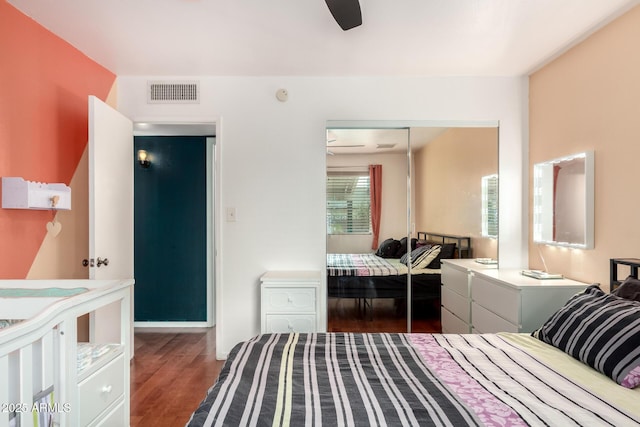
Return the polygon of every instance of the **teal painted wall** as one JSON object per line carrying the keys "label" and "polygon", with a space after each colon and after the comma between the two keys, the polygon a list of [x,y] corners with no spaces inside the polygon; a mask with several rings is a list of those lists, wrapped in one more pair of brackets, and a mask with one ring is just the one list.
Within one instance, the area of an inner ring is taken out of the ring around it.
{"label": "teal painted wall", "polygon": [[151,166],[145,169],[136,163],[134,174],[134,222],[135,316],[135,321],[206,321],[206,304],[207,269],[206,256],[207,232],[206,217],[207,213],[206,198],[206,138],[189,136],[135,136],[134,154],[141,149],[148,151]]}

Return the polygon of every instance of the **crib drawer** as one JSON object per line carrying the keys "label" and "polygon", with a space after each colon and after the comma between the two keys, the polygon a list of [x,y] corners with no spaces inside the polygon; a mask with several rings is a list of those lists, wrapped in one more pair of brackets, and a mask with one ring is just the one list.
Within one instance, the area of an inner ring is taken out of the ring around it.
{"label": "crib drawer", "polygon": [[85,426],[90,424],[95,418],[112,405],[124,395],[124,373],[125,368],[124,356],[120,355],[102,368],[81,382],[79,384],[80,418],[80,425]]}

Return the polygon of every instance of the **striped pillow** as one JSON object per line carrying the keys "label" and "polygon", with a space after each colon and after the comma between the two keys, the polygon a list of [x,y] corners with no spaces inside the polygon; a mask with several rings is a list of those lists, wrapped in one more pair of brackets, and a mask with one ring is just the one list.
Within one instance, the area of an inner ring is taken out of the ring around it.
{"label": "striped pillow", "polygon": [[441,252],[441,245],[434,245],[431,249],[422,254],[420,257],[412,262],[412,268],[419,269],[423,269],[428,267],[432,261],[434,261]]}
{"label": "striped pillow", "polygon": [[633,377],[640,365],[640,302],[626,300],[603,292],[598,285],[591,285],[585,291],[574,296],[560,309],[546,321],[542,327],[532,333],[533,336],[567,353],[611,378],[619,384],[632,388],[639,384],[627,376]]}
{"label": "striped pillow", "polygon": [[407,266],[409,254],[411,256],[412,264],[413,265],[415,265],[415,260],[423,254],[431,249],[431,245],[424,245],[426,246],[421,246],[414,249],[409,253],[404,254],[399,261]]}
{"label": "striped pillow", "polygon": [[[412,251],[411,252],[411,268],[417,269],[420,268],[424,268],[436,258],[440,252],[442,246],[436,245],[429,245],[425,246],[421,246]],[[401,262],[406,265],[408,264],[408,255],[406,254],[401,258]]]}

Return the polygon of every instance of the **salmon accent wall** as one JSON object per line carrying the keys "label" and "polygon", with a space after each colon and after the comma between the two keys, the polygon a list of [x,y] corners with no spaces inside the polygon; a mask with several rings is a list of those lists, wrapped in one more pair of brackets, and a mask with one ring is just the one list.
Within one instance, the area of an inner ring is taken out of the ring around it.
{"label": "salmon accent wall", "polygon": [[[637,51],[640,38],[640,6],[637,6],[549,64],[530,76],[530,99],[529,118],[530,140],[529,172],[531,189],[533,164],[585,150],[595,150],[595,247],[591,250],[569,249],[534,244],[532,240],[532,224],[530,219],[529,268],[543,268],[542,254],[549,270],[577,280],[600,283],[605,290],[609,289],[609,258],[640,258],[640,229],[638,222],[640,199],[636,193],[640,163],[640,56]],[[532,191],[528,196],[532,207]],[[625,273],[620,269],[620,277],[626,277]]]}
{"label": "salmon accent wall", "polygon": [[[115,84],[115,75],[2,0],[0,0],[0,57],[2,61],[0,72],[0,176],[20,176],[31,181],[72,183],[72,199],[74,206],[88,199],[86,182],[72,182],[77,170],[87,167],[81,160],[87,146],[88,128],[88,96],[91,94],[105,100]],[[0,279],[23,279],[27,277],[46,236],[46,223],[53,219],[55,212],[43,211],[0,209]],[[64,222],[62,232],[55,238],[60,240],[56,250],[42,255],[39,262],[48,263],[52,266],[35,275],[40,278],[73,278],[80,273],[62,264],[70,262],[70,255],[81,252],[77,237],[68,236],[75,228],[75,221],[82,221],[84,229],[88,223],[86,214],[79,211],[59,213],[59,220]]]}
{"label": "salmon accent wall", "polygon": [[414,178],[416,191],[415,196],[416,227],[417,231],[427,231],[468,236],[472,238],[472,257],[497,258],[497,240],[482,237],[482,202],[481,177],[498,173],[498,128],[451,128],[414,154]]}

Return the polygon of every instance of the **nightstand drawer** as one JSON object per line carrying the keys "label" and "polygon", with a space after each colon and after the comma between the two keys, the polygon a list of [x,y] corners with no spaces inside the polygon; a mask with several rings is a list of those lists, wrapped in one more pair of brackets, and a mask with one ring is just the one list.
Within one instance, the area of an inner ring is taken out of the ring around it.
{"label": "nightstand drawer", "polygon": [[442,333],[447,334],[465,334],[470,333],[470,325],[459,318],[452,313],[444,307],[443,307],[441,311],[441,315]]}
{"label": "nightstand drawer", "polygon": [[447,288],[460,295],[465,297],[469,297],[469,275],[468,271],[462,271],[448,265],[443,264],[441,271],[441,281],[444,288]]}
{"label": "nightstand drawer", "polygon": [[[505,287],[475,275],[471,280],[471,286],[472,300],[478,304],[508,321],[514,324],[520,324],[520,293],[518,290]],[[472,309],[472,314],[473,324],[476,325],[475,313]]]}
{"label": "nightstand drawer", "polygon": [[470,308],[470,300],[467,298],[462,296],[443,286],[441,290],[441,303],[443,307],[447,309],[463,321],[467,323],[471,323]]}
{"label": "nightstand drawer", "polygon": [[263,312],[268,313],[278,312],[281,313],[296,313],[307,312],[314,313],[316,310],[316,287],[298,288],[283,288],[271,287],[269,288],[263,288],[263,304],[262,308]]}
{"label": "nightstand drawer", "polygon": [[485,333],[508,332],[519,332],[519,325],[514,324],[491,312],[480,306],[474,302],[472,305],[473,333]]}
{"label": "nightstand drawer", "polygon": [[124,394],[124,357],[121,355],[80,383],[78,389],[80,405],[80,424],[86,426]]}
{"label": "nightstand drawer", "polygon": [[303,333],[310,333],[316,331],[316,314],[310,314],[306,315],[298,314],[281,315],[275,314],[269,314],[265,316],[265,325],[262,332],[265,333],[290,333],[294,332]]}

